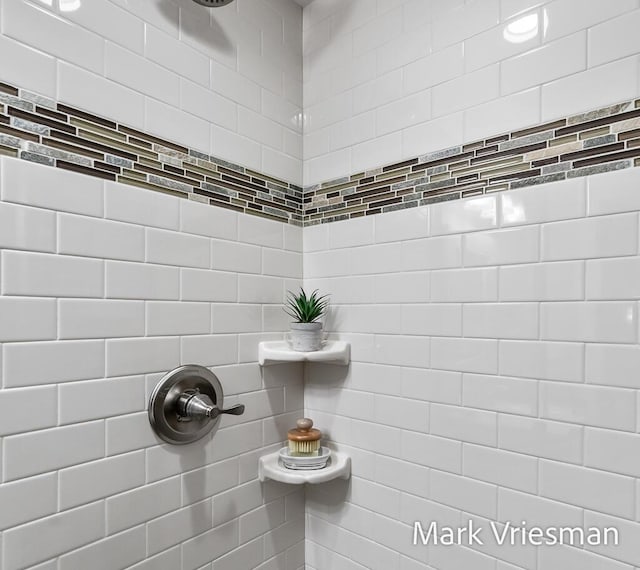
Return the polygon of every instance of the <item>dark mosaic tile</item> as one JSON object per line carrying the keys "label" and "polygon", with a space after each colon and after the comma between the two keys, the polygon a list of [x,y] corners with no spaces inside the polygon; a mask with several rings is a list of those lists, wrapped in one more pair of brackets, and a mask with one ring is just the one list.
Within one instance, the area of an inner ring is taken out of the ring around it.
{"label": "dark mosaic tile", "polygon": [[0,82],[0,91],[1,91],[10,95],[17,96],[18,96],[19,92],[20,91],[16,88],[10,85]]}
{"label": "dark mosaic tile", "polygon": [[59,168],[76,172],[112,181],[116,181],[116,176],[115,174],[97,169],[84,166],[71,162],[67,162],[63,160],[57,160],[55,165]]}
{"label": "dark mosaic tile", "polygon": [[567,178],[575,178],[590,175],[621,170],[633,166],[633,162],[630,160],[620,160],[613,162],[579,168],[570,171],[566,173]]}
{"label": "dark mosaic tile", "polygon": [[640,116],[640,109],[636,109],[636,110],[624,112],[617,115],[611,115],[585,122],[575,124],[556,130],[556,136],[561,136],[586,130],[594,127],[617,122],[633,118]]}

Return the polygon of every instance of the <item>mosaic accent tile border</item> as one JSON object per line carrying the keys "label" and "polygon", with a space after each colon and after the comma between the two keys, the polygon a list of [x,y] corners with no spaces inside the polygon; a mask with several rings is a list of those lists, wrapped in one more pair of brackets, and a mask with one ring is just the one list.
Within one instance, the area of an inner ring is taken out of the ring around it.
{"label": "mosaic accent tile border", "polygon": [[303,191],[300,187],[137,130],[120,123],[79,110],[4,83],[0,83],[0,154],[130,185],[145,188],[234,210],[301,226]]}
{"label": "mosaic accent tile border", "polygon": [[100,117],[4,83],[0,83],[0,154],[172,195],[300,226],[337,221],[598,173],[640,166],[640,98],[525,129],[446,149],[302,189],[297,186],[132,128],[104,117]]}
{"label": "mosaic accent tile border", "polygon": [[638,99],[463,145],[435,152],[365,172],[305,188],[303,222],[305,226],[342,220],[490,193],[621,169],[640,166],[640,99]]}

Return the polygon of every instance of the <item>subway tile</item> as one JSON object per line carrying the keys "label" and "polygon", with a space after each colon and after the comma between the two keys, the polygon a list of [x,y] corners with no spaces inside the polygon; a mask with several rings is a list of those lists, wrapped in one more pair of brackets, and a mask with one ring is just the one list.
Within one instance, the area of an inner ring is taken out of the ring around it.
{"label": "subway tile", "polygon": [[540,564],[545,567],[554,568],[561,568],[578,567],[587,570],[629,570],[628,566],[609,558],[606,559],[602,557],[582,549],[563,546],[556,548],[548,548],[540,550]]}
{"label": "subway tile", "polygon": [[568,180],[538,185],[532,188],[524,188],[501,194],[499,208],[501,216],[501,226],[506,226],[541,223],[584,217],[586,210],[585,179],[576,178]]}
{"label": "subway tile", "polygon": [[498,495],[498,520],[505,521],[526,520],[528,524],[542,527],[557,526],[581,527],[583,519],[583,510],[566,504],[527,494],[505,489],[500,489]]}
{"label": "subway tile", "polygon": [[406,366],[425,367],[429,366],[429,339],[424,337],[418,336],[377,335],[375,340],[376,346],[376,362],[383,364],[402,365]]}
{"label": "subway tile", "polygon": [[57,67],[58,81],[58,98],[68,104],[95,113],[100,116],[106,116],[135,128],[143,128],[145,101],[144,95],[98,75],[62,61],[58,61]]}
{"label": "subway tile", "polygon": [[[104,49],[104,43],[101,37],[69,22],[50,11],[39,6],[26,3],[12,3],[3,7],[2,13],[3,21],[3,32],[7,35],[61,59],[97,73],[103,73]],[[41,33],[34,34],[34,29]],[[63,36],[67,41],[61,42]]]}
{"label": "subway tile", "polygon": [[0,48],[6,60],[3,72],[3,79],[49,97],[56,96],[56,57],[27,46],[4,35],[0,39]]}
{"label": "subway tile", "polygon": [[496,265],[506,265],[520,263],[529,263],[539,261],[539,229],[535,226],[531,227],[473,233],[463,236],[463,260],[465,266]]}
{"label": "subway tile", "polygon": [[537,458],[478,445],[464,444],[463,449],[463,474],[468,477],[496,485],[531,493],[536,493],[538,479]]}
{"label": "subway tile", "polygon": [[629,343],[635,343],[637,339],[637,308],[635,303],[625,302],[574,302],[572,303],[543,303],[540,307],[540,334],[542,340]]}
{"label": "subway tile", "polygon": [[145,468],[144,455],[143,451],[138,451],[67,468],[59,472],[59,487],[60,505],[62,509],[66,509],[89,503],[145,484]]}
{"label": "subway tile", "polygon": [[253,245],[242,243],[236,243],[214,240],[212,243],[212,259],[211,264],[212,268],[218,270],[248,273],[261,273],[261,250],[257,245]]}
{"label": "subway tile", "polygon": [[501,375],[550,380],[557,380],[573,382],[582,382],[584,375],[584,345],[577,342],[550,342],[501,340],[499,344],[499,370]]}
{"label": "subway tile", "polygon": [[79,423],[85,421],[120,415],[144,410],[145,406],[144,380],[142,376],[135,377],[113,378],[102,380],[81,381],[63,384],[59,389],[59,420],[61,424]]}
{"label": "subway tile", "polygon": [[[635,91],[632,86],[639,76],[637,61],[634,57],[613,62],[567,76],[542,86],[542,121],[552,120],[567,115],[573,115],[578,112],[606,106],[612,102],[635,97]],[[590,30],[590,37],[593,37]]]}
{"label": "subway tile", "polygon": [[[58,402],[56,387],[46,387],[30,388],[9,390],[5,389],[0,392],[0,434],[7,435],[53,427],[57,425],[57,414]],[[37,414],[26,413],[30,409],[40,410]]]}
{"label": "subway tile", "polygon": [[46,299],[6,297],[0,299],[0,307],[3,317],[0,321],[0,338],[3,342],[16,341],[47,340],[56,338],[56,327],[57,323],[56,304],[55,299]]}
{"label": "subway tile", "polygon": [[104,457],[104,422],[98,421],[72,426],[60,427],[7,437],[4,441],[3,449],[5,462],[4,469],[4,475],[5,481],[9,481]]}
{"label": "subway tile", "polygon": [[186,570],[195,570],[200,568],[205,564],[220,557],[234,549],[240,544],[239,539],[239,528],[238,521],[235,520],[215,528],[184,542],[182,546],[182,567]]}
{"label": "subway tile", "polygon": [[18,570],[57,556],[68,551],[93,542],[102,538],[105,532],[104,511],[104,505],[99,502],[79,508],[67,511],[21,526],[5,531],[4,538],[4,560],[8,570]]}
{"label": "subway tile", "polygon": [[143,301],[89,300],[80,300],[64,299],[59,301],[58,308],[59,321],[58,332],[60,339],[82,339],[145,336],[145,307]]}
{"label": "subway tile", "polygon": [[585,425],[630,431],[634,431],[636,423],[636,404],[633,400],[633,393],[626,389],[551,382],[542,382],[540,386],[540,416],[545,418]]}
{"label": "subway tile", "polygon": [[399,100],[376,109],[376,134],[379,136],[422,123],[430,119],[431,111],[431,89],[426,89],[413,95],[407,96]]}
{"label": "subway tile", "polygon": [[238,302],[245,303],[278,304],[283,302],[284,294],[283,280],[280,278],[261,275],[238,275]]}
{"label": "subway tile", "polygon": [[444,338],[434,338],[431,341],[432,358],[431,363],[432,368],[447,370],[483,373],[497,373],[498,361],[498,341],[486,339]]}
{"label": "subway tile", "polygon": [[179,362],[179,338],[135,338],[133,339],[115,339],[107,340],[106,355],[106,372],[108,377],[142,373],[161,372],[173,369]]}
{"label": "subway tile", "polygon": [[458,304],[447,303],[439,304],[431,303],[429,304],[404,304],[401,306],[402,334],[433,336],[462,336],[462,307]]}
{"label": "subway tile", "polygon": [[622,299],[635,299],[640,298],[640,289],[638,285],[640,281],[640,257],[609,259],[597,259],[586,261],[586,298],[611,300]]}
{"label": "subway tile", "polygon": [[146,26],[144,41],[145,56],[158,64],[180,75],[207,87],[209,83],[210,69],[210,61],[203,53],[176,39],[154,26]]}
{"label": "subway tile", "polygon": [[180,230],[184,232],[189,233],[216,238],[233,240],[237,239],[238,213],[222,208],[212,207],[190,200],[180,200]]}
{"label": "subway tile", "polygon": [[640,199],[637,192],[637,187],[640,182],[640,173],[635,169],[629,169],[616,172],[595,175],[588,178],[588,200],[589,204],[588,215],[595,216],[630,211],[637,211],[640,207]]}
{"label": "subway tile", "polygon": [[210,268],[211,247],[209,239],[202,237],[156,229],[146,229],[146,258],[147,262],[190,267]]}
{"label": "subway tile", "polygon": [[[619,538],[619,544],[613,544],[610,540],[609,544],[600,546],[587,546],[588,550],[606,557],[607,562],[612,559],[623,561],[628,564],[633,564],[637,563],[638,555],[638,532],[640,529],[638,524],[625,520],[590,511],[585,511],[585,526],[593,526],[599,528],[614,528],[618,530]],[[622,566],[619,564],[611,567],[616,570]],[[600,563],[603,559],[599,556],[595,559]]]}
{"label": "subway tile", "polygon": [[427,302],[429,298],[429,274],[426,272],[412,272],[410,273],[384,274],[375,276],[374,281],[374,303],[414,303]]}
{"label": "subway tile", "polygon": [[121,494],[110,497],[106,500],[106,510],[107,530],[108,534],[113,534],[178,509],[181,505],[180,498],[180,477],[174,477],[157,483],[153,483]]}
{"label": "subway tile", "polygon": [[152,429],[149,422],[148,414],[146,411],[112,418],[107,418],[105,422],[106,428],[106,450],[107,456],[112,456],[117,455],[131,451],[135,451],[154,446],[161,442],[159,438]]}
{"label": "subway tile", "polygon": [[582,460],[582,436],[583,428],[576,425],[526,417],[501,414],[498,418],[498,447],[501,449],[533,456],[580,464]]}
{"label": "subway tile", "polygon": [[413,240],[407,241],[402,243],[401,253],[402,261],[402,270],[409,271],[423,269],[442,269],[458,267],[462,267],[462,236],[453,235],[451,236],[436,237],[425,239]]}
{"label": "subway tile", "polygon": [[104,289],[104,267],[101,261],[84,258],[50,255],[46,254],[5,251],[2,255],[3,274],[2,279],[2,290],[5,295],[51,296],[72,297],[102,297]]}
{"label": "subway tile", "polygon": [[[295,278],[302,278],[302,270],[303,258],[301,253],[294,251],[283,251],[267,248],[263,248],[262,253],[262,265],[264,274],[282,277]],[[285,225],[285,231],[288,229]]]}
{"label": "subway tile", "polygon": [[9,202],[14,202],[38,207],[101,217],[103,213],[103,182],[98,179],[44,166],[22,161],[6,158],[2,158],[2,200]]}
{"label": "subway tile", "polygon": [[238,283],[238,275],[233,273],[205,270],[183,268],[180,272],[180,281],[181,299],[184,301],[235,302],[237,299]]}
{"label": "subway tile", "polygon": [[[3,372],[5,388],[69,382],[68,381],[103,377],[105,372],[104,359],[104,342],[97,340],[65,341],[13,343],[4,346],[3,363],[4,368]],[[68,362],[73,362],[74,366],[70,367]]]}
{"label": "subway tile", "polygon": [[461,404],[462,400],[462,374],[458,372],[441,371],[412,368],[401,368],[401,387],[400,394],[406,398],[438,402],[448,404]]}
{"label": "subway tile", "polygon": [[279,248],[283,248],[283,223],[264,219],[255,216],[247,215],[238,215],[238,238],[240,242],[270,247]]}
{"label": "subway tile", "polygon": [[144,261],[144,230],[137,226],[67,214],[59,214],[58,219],[58,253],[82,256],[137,261]]}
{"label": "subway tile", "polygon": [[211,307],[209,303],[173,302],[151,301],[146,303],[146,331],[148,335],[153,336],[204,334],[210,333]]}
{"label": "subway tile", "polygon": [[470,407],[520,415],[536,416],[538,409],[538,383],[531,380],[522,380],[511,378],[465,374],[463,378],[463,404]]}
{"label": "subway tile", "polygon": [[227,333],[260,332],[262,329],[262,317],[260,305],[237,304],[214,304],[212,307],[212,332],[217,333]]}
{"label": "subway tile", "polygon": [[113,299],[141,299],[178,300],[180,296],[180,268],[138,263],[130,263],[114,261],[107,261],[105,265],[106,273],[106,297]]}
{"label": "subway tile", "polygon": [[[472,140],[481,139],[487,136],[488,132],[487,125],[491,124],[491,134],[511,131],[521,128],[525,125],[534,125],[540,122],[540,104],[541,92],[539,87],[534,88],[502,97],[465,109],[464,114],[464,128],[465,140]],[[502,28],[495,28],[499,33],[502,46],[506,43],[502,37],[503,32]],[[485,57],[485,52],[479,50],[480,57]],[[496,33],[492,29],[491,34]],[[468,51],[470,55],[474,52]],[[470,45],[467,49],[471,49]]]}
{"label": "subway tile", "polygon": [[528,339],[534,340],[538,338],[538,306],[534,303],[504,303],[494,304],[485,303],[481,304],[467,304],[463,305],[462,320],[463,325],[462,332],[465,337]]}
{"label": "subway tile", "polygon": [[445,234],[468,232],[493,228],[497,226],[497,196],[470,198],[465,200],[448,202],[441,204],[432,205],[430,209],[431,235],[435,236]]}
{"label": "subway tile", "polygon": [[497,513],[497,490],[496,486],[453,474],[435,471],[431,472],[431,498],[446,505],[495,520]]}
{"label": "subway tile", "polygon": [[432,92],[432,110],[434,118],[470,108],[499,97],[500,79],[500,71],[498,63],[478,70],[433,87]]}
{"label": "subway tile", "polygon": [[403,460],[436,469],[457,473],[461,473],[462,463],[462,446],[461,442],[449,439],[403,430],[401,434],[401,445],[400,456]]}
{"label": "subway tile", "polygon": [[70,570],[80,567],[87,567],[95,564],[98,559],[100,564],[109,567],[128,567],[132,564],[144,559],[146,554],[145,545],[145,530],[142,525],[133,529],[104,539],[64,555],[60,557],[59,566],[62,570]]}
{"label": "subway tile", "polygon": [[496,268],[478,268],[476,269],[458,269],[435,271],[431,272],[431,302],[477,302],[496,301],[498,293],[498,277]]}
{"label": "subway tile", "polygon": [[45,252],[54,252],[56,248],[56,220],[54,214],[40,209],[5,203],[1,203],[0,208],[0,246],[4,249],[31,250]]}
{"label": "subway tile", "polygon": [[235,335],[198,335],[196,336],[188,336],[181,338],[181,361],[183,364],[196,363],[205,366],[218,366],[228,364],[235,364],[238,360],[238,337]]}
{"label": "subway tile", "polygon": [[431,404],[430,409],[430,433],[434,435],[460,441],[489,446],[495,446],[497,442],[497,413],[460,407],[437,404]]}
{"label": "subway tile", "polygon": [[592,384],[607,385],[634,388],[639,388],[639,380],[636,372],[640,363],[640,351],[637,346],[605,344],[587,344],[586,349],[585,372],[586,382]]}
{"label": "subway tile", "polygon": [[540,464],[540,492],[542,496],[600,512],[632,519],[634,512],[633,498],[634,492],[634,480],[631,478],[577,466],[542,460]]}
{"label": "subway tile", "polygon": [[155,554],[209,530],[212,526],[212,517],[211,500],[207,500],[165,515],[148,523],[148,530],[149,554]]}
{"label": "subway tile", "polygon": [[117,45],[107,41],[104,57],[105,76],[109,79],[149,96],[157,98],[173,106],[178,106],[180,101],[180,82],[178,76],[153,62]]}
{"label": "subway tile", "polygon": [[632,0],[622,0],[613,7],[607,7],[601,4],[590,5],[586,6],[578,0],[571,0],[562,2],[552,2],[545,8],[549,23],[545,34],[548,41],[570,34],[576,31],[588,28],[610,18],[637,8],[637,3]]}
{"label": "subway tile", "polygon": [[624,57],[637,54],[640,49],[637,36],[633,31],[640,22],[640,11],[635,10],[612,19],[603,20],[589,29],[588,44],[589,62],[591,66],[597,66],[607,62],[619,60]]}
{"label": "subway tile", "polygon": [[[208,152],[210,148],[210,124],[206,121],[169,104],[147,97],[145,98],[144,131],[175,142],[186,144],[188,142],[189,146],[201,152]],[[188,140],[185,135],[185,131],[189,133]]]}
{"label": "subway tile", "polygon": [[536,49],[501,62],[500,78],[501,94],[506,95],[548,82],[558,78],[576,73],[586,68],[586,32],[577,32]]}
{"label": "subway tile", "polygon": [[0,528],[7,529],[30,521],[44,518],[57,512],[57,482],[55,473],[50,473],[5,484],[0,487],[0,497],[4,506],[0,515]]}
{"label": "subway tile", "polygon": [[540,263],[499,268],[499,286],[500,300],[504,302],[515,301],[576,301],[584,299],[585,281],[585,267],[583,262],[575,261],[568,262]]}
{"label": "subway tile", "polygon": [[403,156],[413,156],[422,154],[426,152],[438,151],[444,147],[449,148],[454,147],[461,144],[464,140],[463,131],[463,111],[440,117],[403,129],[402,134],[402,146]]}
{"label": "subway tile", "polygon": [[151,193],[147,190],[134,188],[121,184],[107,183],[105,191],[105,217],[115,220],[148,226],[170,229],[178,229],[180,216],[180,205],[181,201],[174,197],[157,195],[158,193]]}
{"label": "subway tile", "polygon": [[610,472],[637,477],[640,472],[640,464],[638,450],[640,443],[640,435],[623,433],[618,431],[588,428],[585,431],[585,466]]}

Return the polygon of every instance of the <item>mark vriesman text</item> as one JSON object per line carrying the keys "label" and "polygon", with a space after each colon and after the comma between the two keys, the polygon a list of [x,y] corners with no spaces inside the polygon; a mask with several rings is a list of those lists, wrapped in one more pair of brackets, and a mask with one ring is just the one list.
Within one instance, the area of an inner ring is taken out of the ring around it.
{"label": "mark vriesman text", "polygon": [[[517,526],[510,522],[498,523],[489,521],[490,535],[498,546],[505,545],[524,545],[543,546],[567,545],[580,546],[589,545],[594,546],[619,544],[619,534],[617,529],[613,527],[588,527],[588,528],[556,526],[543,527],[535,526],[528,527],[525,520]],[[459,545],[485,545],[482,536],[485,531],[484,527],[476,526],[473,520],[469,520],[466,526],[459,527],[439,526],[437,522],[433,521],[425,528],[421,522],[414,522],[413,539],[413,545],[442,545],[446,546]]]}

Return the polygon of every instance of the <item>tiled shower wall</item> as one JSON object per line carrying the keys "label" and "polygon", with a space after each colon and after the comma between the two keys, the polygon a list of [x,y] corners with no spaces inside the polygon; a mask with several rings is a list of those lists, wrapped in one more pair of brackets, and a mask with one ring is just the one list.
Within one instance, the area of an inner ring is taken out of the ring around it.
{"label": "tiled shower wall", "polygon": [[0,0],[0,53],[2,57],[1,81],[196,150],[296,184],[301,184],[301,111],[302,105],[301,8],[289,0],[236,0],[233,4],[212,11],[189,0],[98,0]]}
{"label": "tiled shower wall", "polygon": [[[640,19],[638,0],[619,0],[612,2],[573,0],[350,0],[346,2],[316,0],[304,10],[304,185],[316,184],[451,147],[632,99],[640,93],[637,27]],[[510,24],[514,30],[530,34],[508,34]]]}
{"label": "tiled shower wall", "polygon": [[[304,565],[304,492],[299,488],[257,482],[257,457],[280,446],[285,431],[303,411],[301,369],[297,366],[272,367],[262,374],[257,362],[258,340],[281,337],[288,324],[280,306],[285,290],[299,285],[302,274],[301,229],[296,227],[16,159],[3,157],[0,164],[0,345],[2,352],[2,386],[0,390],[1,512],[2,570],[77,570],[83,568],[149,570],[216,570],[246,568],[296,570]],[[243,417],[223,417],[218,434],[184,448],[163,444],[151,431],[146,410],[149,393],[165,371],[189,362],[213,367],[224,388],[227,405],[240,402],[247,406]]]}
{"label": "tiled shower wall", "polygon": [[[497,194],[305,228],[305,284],[331,294],[333,308],[326,328],[352,343],[351,367],[310,367],[305,384],[305,410],[353,460],[352,482],[315,487],[307,491],[307,568],[362,570],[517,570],[632,570],[640,566],[640,351],[639,340],[640,258],[639,253],[640,169],[630,169]],[[542,526],[615,527],[621,532],[619,547],[498,547],[488,539],[485,546],[412,546],[414,521],[464,527],[471,518],[488,533],[489,521]]]}

